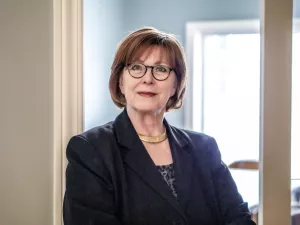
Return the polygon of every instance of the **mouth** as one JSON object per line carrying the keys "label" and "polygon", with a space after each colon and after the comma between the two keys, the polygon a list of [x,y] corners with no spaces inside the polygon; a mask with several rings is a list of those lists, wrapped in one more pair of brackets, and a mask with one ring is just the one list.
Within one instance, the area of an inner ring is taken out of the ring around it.
{"label": "mouth", "polygon": [[139,95],[143,97],[150,98],[156,95],[156,93],[150,92],[138,92]]}

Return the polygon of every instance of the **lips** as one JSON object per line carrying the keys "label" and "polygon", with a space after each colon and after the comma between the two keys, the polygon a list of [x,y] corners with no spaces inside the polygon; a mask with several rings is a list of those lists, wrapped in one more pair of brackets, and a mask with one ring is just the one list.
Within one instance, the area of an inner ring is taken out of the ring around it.
{"label": "lips", "polygon": [[151,97],[155,96],[156,94],[152,92],[138,92],[138,94],[144,97],[150,98]]}

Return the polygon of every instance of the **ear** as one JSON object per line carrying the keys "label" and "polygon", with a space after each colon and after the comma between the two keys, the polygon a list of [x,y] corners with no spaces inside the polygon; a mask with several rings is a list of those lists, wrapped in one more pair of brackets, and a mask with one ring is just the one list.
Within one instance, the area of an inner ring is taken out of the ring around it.
{"label": "ear", "polygon": [[123,80],[123,74],[122,72],[119,78],[119,87],[121,91],[121,92],[124,96]]}
{"label": "ear", "polygon": [[172,91],[171,96],[174,96],[175,92],[176,94],[177,86],[177,80],[175,80],[174,83]]}

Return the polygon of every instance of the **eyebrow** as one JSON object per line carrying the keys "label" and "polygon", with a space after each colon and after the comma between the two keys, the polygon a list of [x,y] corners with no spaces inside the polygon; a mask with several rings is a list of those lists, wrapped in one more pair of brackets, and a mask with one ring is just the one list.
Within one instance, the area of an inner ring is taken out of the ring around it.
{"label": "eyebrow", "polygon": [[[170,64],[164,61],[160,60],[153,63],[155,64],[152,65],[165,65],[170,67]],[[135,63],[139,62],[137,63],[144,63],[144,61],[143,61],[139,59],[139,60],[134,61]]]}

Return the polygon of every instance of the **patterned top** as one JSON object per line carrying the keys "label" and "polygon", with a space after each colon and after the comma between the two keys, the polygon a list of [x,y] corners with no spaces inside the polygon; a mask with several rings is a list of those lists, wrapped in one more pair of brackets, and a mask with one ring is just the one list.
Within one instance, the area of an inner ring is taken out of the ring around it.
{"label": "patterned top", "polygon": [[172,164],[166,165],[157,166],[157,167],[163,178],[166,181],[172,192],[175,197],[178,198],[177,192],[176,189],[176,182],[174,170],[173,163]]}

